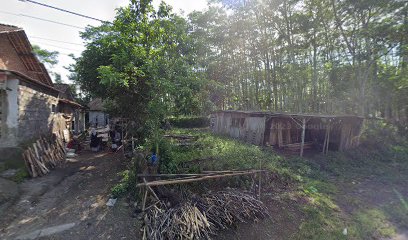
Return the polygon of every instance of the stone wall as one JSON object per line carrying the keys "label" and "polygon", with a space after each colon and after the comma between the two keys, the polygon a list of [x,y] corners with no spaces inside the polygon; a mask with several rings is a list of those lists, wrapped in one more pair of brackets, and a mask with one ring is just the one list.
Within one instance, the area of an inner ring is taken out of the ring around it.
{"label": "stone wall", "polygon": [[42,134],[46,134],[51,132],[52,127],[53,123],[54,113],[52,112],[53,106],[57,106],[58,102],[57,97],[52,96],[46,93],[41,91],[41,89],[35,89],[23,84],[19,86],[19,105],[18,103],[19,113],[18,140],[20,142],[26,141],[36,137]]}

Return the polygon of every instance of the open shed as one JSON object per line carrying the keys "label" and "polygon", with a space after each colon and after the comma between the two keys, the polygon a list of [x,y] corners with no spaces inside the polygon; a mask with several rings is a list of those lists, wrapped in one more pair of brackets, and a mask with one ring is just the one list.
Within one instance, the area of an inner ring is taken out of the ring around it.
{"label": "open shed", "polygon": [[313,148],[325,152],[329,150],[337,150],[341,151],[358,146],[364,118],[359,116],[347,115],[298,114],[270,112],[238,111],[226,110],[228,111],[216,111],[211,114],[211,128],[213,132],[233,137],[255,145],[266,146],[273,146],[277,148],[295,151],[299,151],[302,156],[304,149]]}

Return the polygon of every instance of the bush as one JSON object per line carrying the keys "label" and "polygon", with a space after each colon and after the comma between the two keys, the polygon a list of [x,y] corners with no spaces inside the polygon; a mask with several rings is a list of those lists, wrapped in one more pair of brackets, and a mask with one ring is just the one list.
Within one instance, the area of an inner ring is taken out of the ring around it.
{"label": "bush", "polygon": [[366,120],[361,140],[362,143],[368,145],[377,147],[382,146],[400,144],[407,140],[401,133],[396,125],[380,120]]}
{"label": "bush", "polygon": [[209,121],[208,117],[181,117],[177,118],[169,118],[168,120],[172,127],[183,128],[201,128],[208,127],[209,125]]}

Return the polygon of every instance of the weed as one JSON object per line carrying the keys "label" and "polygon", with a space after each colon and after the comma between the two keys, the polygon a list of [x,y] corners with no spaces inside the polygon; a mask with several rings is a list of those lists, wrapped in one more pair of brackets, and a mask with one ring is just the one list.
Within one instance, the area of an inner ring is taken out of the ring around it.
{"label": "weed", "polygon": [[130,184],[135,182],[135,177],[133,172],[129,170],[124,170],[126,171],[119,172],[118,174],[121,178],[120,182],[115,185],[111,188],[111,191],[112,197],[117,198],[122,196],[129,192],[136,192],[135,189],[131,189],[131,187],[135,184]]}
{"label": "weed", "polygon": [[362,210],[353,215],[352,224],[353,224],[350,228],[350,235],[360,239],[365,239],[369,238],[371,239],[386,238],[391,237],[395,234],[396,230],[394,226],[390,223],[385,213],[380,209],[370,209],[366,210]]}
{"label": "weed", "polygon": [[13,181],[17,183],[21,183],[22,182],[30,176],[27,170],[25,169],[27,168],[19,168],[16,173],[11,179]]}
{"label": "weed", "polygon": [[[346,200],[356,211],[351,214],[343,212],[337,204],[337,196],[341,193],[338,187],[343,183],[360,182],[374,175],[376,180],[394,184],[403,183],[408,172],[408,149],[402,142],[394,141],[394,129],[386,130],[388,144],[379,144],[374,141],[366,141],[358,148],[345,152],[330,152],[326,155],[318,154],[308,158],[301,158],[296,156],[284,157],[277,154],[270,148],[266,149],[200,130],[192,129],[171,129],[170,134],[186,134],[199,137],[193,146],[179,146],[167,139],[162,141],[159,146],[161,167],[160,171],[164,173],[199,172],[203,170],[219,170],[259,168],[261,163],[262,168],[267,169],[276,174],[284,181],[295,183],[295,187],[292,190],[291,198],[306,199],[308,203],[303,203],[293,206],[306,218],[301,224],[298,232],[294,234],[293,239],[360,239],[389,237],[396,233],[393,223],[403,226],[408,224],[406,201],[401,194],[397,194],[400,201],[383,207],[368,207],[362,198],[346,196]],[[246,186],[250,185],[250,179],[232,179],[228,184]],[[342,234],[345,228],[349,228],[348,235]],[[204,188],[205,183],[201,183],[200,188]]]}

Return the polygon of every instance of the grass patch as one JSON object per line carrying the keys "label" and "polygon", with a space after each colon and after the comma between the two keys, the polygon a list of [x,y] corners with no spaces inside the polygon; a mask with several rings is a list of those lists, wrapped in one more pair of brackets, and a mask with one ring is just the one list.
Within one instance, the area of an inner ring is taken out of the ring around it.
{"label": "grass patch", "polygon": [[11,180],[17,183],[22,183],[25,179],[30,177],[28,172],[23,158],[22,157],[22,148],[17,147],[13,148],[9,148],[5,150],[5,152],[0,153],[1,157],[0,166],[0,173],[7,170],[12,169],[16,169],[16,174],[8,179]]}
{"label": "grass patch", "polygon": [[395,235],[396,231],[395,227],[389,221],[385,213],[380,209],[369,209],[367,210],[363,210],[358,212],[353,216],[352,223],[353,224],[350,228],[350,235],[356,238],[361,239],[370,239],[387,238],[391,237]]}
{"label": "grass patch", "polygon": [[120,176],[120,181],[111,188],[111,194],[113,198],[118,198],[123,196],[129,192],[134,192],[136,193],[135,189],[133,189],[135,184],[135,176],[133,172],[129,170],[125,170],[123,171],[118,173],[118,176]]}
{"label": "grass patch", "polygon": [[[342,211],[338,205],[337,197],[343,193],[345,187],[353,186],[368,179],[372,179],[390,184],[400,184],[406,182],[406,177],[408,173],[408,148],[401,143],[375,145],[369,142],[363,144],[358,148],[345,152],[330,152],[326,155],[318,154],[308,158],[301,158],[296,156],[286,157],[279,155],[269,148],[264,148],[248,144],[226,137],[215,135],[209,132],[195,129],[172,129],[167,133],[172,134],[190,135],[198,137],[196,142],[192,145],[182,146],[178,145],[176,140],[163,139],[160,144],[160,172],[165,173],[200,172],[202,170],[218,170],[259,168],[259,162],[262,161],[262,167],[278,175],[280,179],[291,183],[291,194],[296,196],[294,201],[299,203],[292,207],[297,210],[304,218],[293,238],[298,239],[362,239],[381,238],[393,236],[396,230],[394,223],[401,226],[408,226],[408,209],[407,202],[400,193],[398,204],[382,207],[368,206],[364,200],[358,197],[348,196],[342,197],[343,205],[347,204],[357,210],[350,214]],[[345,228],[349,229],[347,235],[342,234]],[[306,201],[296,201],[301,198]]]}
{"label": "grass patch", "polygon": [[19,168],[14,176],[9,179],[13,181],[15,182],[18,183],[24,182],[23,181],[31,176],[29,174],[25,167],[23,168]]}

